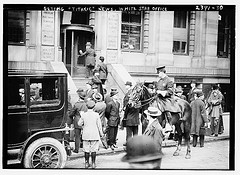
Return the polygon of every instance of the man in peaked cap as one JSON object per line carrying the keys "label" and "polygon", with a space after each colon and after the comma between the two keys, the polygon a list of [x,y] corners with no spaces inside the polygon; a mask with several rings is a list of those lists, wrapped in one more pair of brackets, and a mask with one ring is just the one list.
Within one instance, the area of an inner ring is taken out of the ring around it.
{"label": "man in peaked cap", "polygon": [[176,102],[173,97],[174,91],[174,84],[166,74],[166,71],[165,66],[160,66],[156,68],[158,73],[159,79],[159,80],[156,85],[156,91],[158,95],[159,98],[157,100],[160,105],[158,105],[162,108],[160,110],[167,118],[171,118],[171,112],[178,113],[180,114],[181,110],[177,103]]}
{"label": "man in peaked cap", "polygon": [[92,44],[89,42],[87,42],[86,45],[86,50],[83,54],[82,50],[79,50],[80,56],[85,56],[86,73],[86,78],[90,77],[88,76],[93,76],[93,70],[95,66],[96,62],[95,57],[96,55],[94,49],[91,48]]}

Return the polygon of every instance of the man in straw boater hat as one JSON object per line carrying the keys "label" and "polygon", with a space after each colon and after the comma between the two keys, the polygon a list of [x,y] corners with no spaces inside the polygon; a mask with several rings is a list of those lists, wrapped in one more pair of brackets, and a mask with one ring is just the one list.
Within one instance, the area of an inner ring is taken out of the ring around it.
{"label": "man in straw boater hat", "polygon": [[120,122],[120,114],[119,116],[120,103],[118,101],[118,91],[113,91],[110,93],[110,97],[113,99],[108,103],[107,102],[107,106],[105,111],[105,115],[108,121],[107,122],[108,127],[107,132],[108,140],[108,144],[113,151],[116,147],[117,149],[116,143],[116,139],[118,131],[118,126]]}
{"label": "man in straw boater hat", "polygon": [[156,144],[157,149],[161,154],[162,152],[162,143],[164,139],[163,131],[162,127],[159,122],[157,118],[159,116],[162,114],[160,110],[155,107],[148,107],[148,109],[143,112],[147,115],[148,122],[149,120],[148,125],[146,129],[143,134],[144,135],[149,136],[153,139],[155,144]]}
{"label": "man in straw boater hat", "polygon": [[124,162],[128,162],[130,166],[130,168],[135,169],[160,169],[163,155],[158,149],[154,141],[151,137],[144,135],[137,136],[137,135],[127,140],[126,147],[126,155],[122,157],[121,161],[122,160]]}
{"label": "man in straw boater hat", "polygon": [[85,56],[85,60],[86,72],[86,78],[90,77],[88,76],[93,76],[93,70],[95,66],[96,62],[95,57],[96,55],[94,49],[91,48],[92,44],[89,42],[87,42],[86,45],[86,50],[83,54],[82,50],[79,50],[80,56]]}

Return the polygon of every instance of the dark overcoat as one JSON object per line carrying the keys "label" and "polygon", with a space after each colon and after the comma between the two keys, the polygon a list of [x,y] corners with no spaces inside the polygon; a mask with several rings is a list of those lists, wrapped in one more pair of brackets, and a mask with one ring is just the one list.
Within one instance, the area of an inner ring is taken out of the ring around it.
{"label": "dark overcoat", "polygon": [[204,127],[204,123],[207,123],[208,122],[205,106],[204,102],[200,99],[197,99],[193,101],[190,104],[190,105],[192,109],[192,117],[191,132],[192,136],[193,134],[195,135],[199,135],[199,132],[201,127]]}
{"label": "dark overcoat", "polygon": [[100,71],[99,72],[99,78],[102,80],[106,80],[108,75],[108,69],[106,64],[102,62],[101,62],[97,65],[96,70]]}
{"label": "dark overcoat", "polygon": [[90,48],[86,50],[82,55],[82,56],[85,55],[85,65],[87,66],[91,66],[95,67],[96,62],[95,57],[96,55],[94,49]]}
{"label": "dark overcoat", "polygon": [[115,103],[113,100],[109,102],[106,107],[105,115],[108,120],[107,123],[110,126],[116,126],[114,127],[118,126],[119,122],[120,124],[120,117],[119,113],[120,103],[116,101]]}
{"label": "dark overcoat", "polygon": [[81,128],[78,124],[79,119],[81,118],[80,111],[87,112],[88,109],[85,102],[82,100],[78,100],[74,105],[71,111],[70,112],[69,117],[73,117],[72,118],[74,117],[73,121],[74,127],[75,128]]}
{"label": "dark overcoat", "polygon": [[168,76],[165,76],[165,77],[161,79],[157,82],[157,87],[156,85],[157,90],[166,91],[167,91],[165,98],[164,96],[163,98],[160,94],[158,99],[156,99],[160,104],[160,110],[163,112],[167,111],[168,112],[173,112],[178,113],[176,112],[181,112],[180,108],[176,102],[173,97],[174,91],[174,87],[173,83]]}

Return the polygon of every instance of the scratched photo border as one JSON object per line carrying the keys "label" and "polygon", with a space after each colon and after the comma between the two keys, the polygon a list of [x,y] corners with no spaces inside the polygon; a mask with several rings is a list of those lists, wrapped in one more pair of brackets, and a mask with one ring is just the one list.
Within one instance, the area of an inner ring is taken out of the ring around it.
{"label": "scratched photo border", "polygon": [[[137,10],[147,9],[150,11],[172,11],[176,10],[189,11],[216,11],[221,10],[221,4],[214,5],[191,5],[193,4],[185,5],[160,5],[162,4],[156,5],[131,5],[133,4],[125,5],[118,4],[110,5],[103,4],[98,5],[86,4],[58,4],[54,5],[50,4],[45,5],[43,4],[3,4],[3,12],[8,9],[25,10],[45,10],[69,11],[85,8],[86,10],[97,11],[122,11],[126,9]],[[236,32],[235,34],[236,22],[236,5],[223,5],[223,8],[229,10],[229,13],[233,13],[234,21],[235,21],[232,33],[234,37],[231,38],[232,40],[231,54],[232,54],[230,62],[230,86],[231,84],[230,95],[231,100],[230,109],[230,114],[229,141],[229,169],[226,170],[235,170],[235,52],[235,40]],[[7,20],[5,15],[3,15],[3,96],[3,116],[7,116],[8,112],[7,101],[7,97],[6,95],[8,87],[7,88],[8,66],[8,42],[6,32],[7,34]],[[3,118],[3,141],[3,149],[2,153],[3,157],[3,161],[2,163],[3,169],[7,169],[7,132],[7,121]],[[184,169],[168,169],[171,170],[186,170]],[[218,169],[223,171],[227,169],[225,169]],[[123,168],[118,170],[124,170]],[[102,170],[101,168],[97,170]]]}

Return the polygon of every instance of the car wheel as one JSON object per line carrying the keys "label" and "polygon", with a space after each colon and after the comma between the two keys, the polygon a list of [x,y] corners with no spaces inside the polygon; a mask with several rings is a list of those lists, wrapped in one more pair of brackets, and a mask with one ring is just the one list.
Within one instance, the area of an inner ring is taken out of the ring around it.
{"label": "car wheel", "polygon": [[46,138],[42,138],[35,141],[29,145],[27,149],[24,157],[23,164],[25,168],[63,168],[65,165],[67,159],[67,155],[63,145],[57,140],[53,138],[47,137]]}

